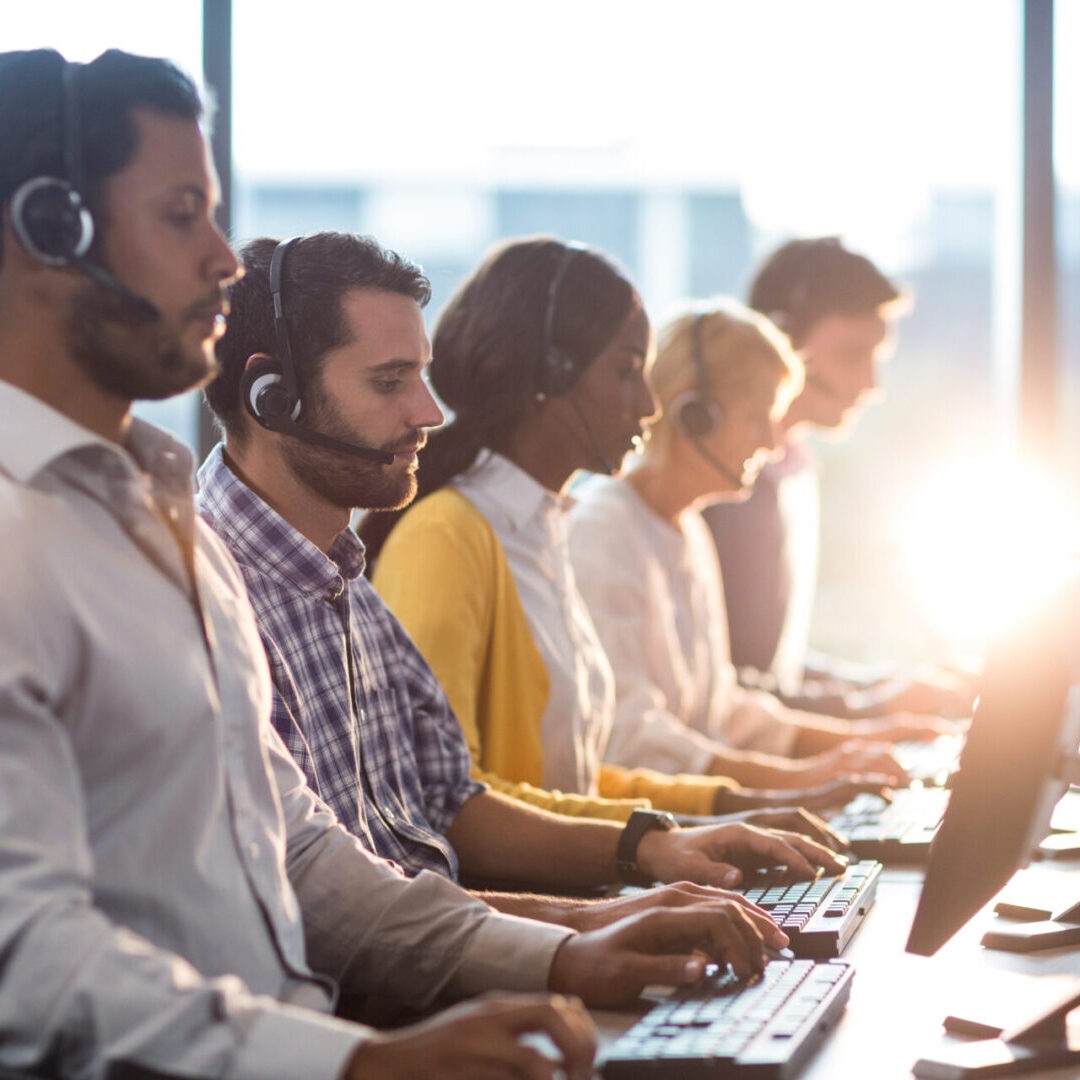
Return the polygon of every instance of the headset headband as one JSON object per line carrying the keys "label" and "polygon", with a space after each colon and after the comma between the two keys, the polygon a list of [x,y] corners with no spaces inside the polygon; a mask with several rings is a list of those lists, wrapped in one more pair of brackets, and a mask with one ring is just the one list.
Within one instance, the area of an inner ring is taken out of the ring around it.
{"label": "headset headband", "polygon": [[297,402],[300,398],[299,386],[291,349],[291,344],[283,308],[282,296],[284,265],[289,248],[301,238],[293,237],[278,243],[272,255],[268,274],[273,306],[274,327],[278,345],[278,360],[283,384],[292,402]]}

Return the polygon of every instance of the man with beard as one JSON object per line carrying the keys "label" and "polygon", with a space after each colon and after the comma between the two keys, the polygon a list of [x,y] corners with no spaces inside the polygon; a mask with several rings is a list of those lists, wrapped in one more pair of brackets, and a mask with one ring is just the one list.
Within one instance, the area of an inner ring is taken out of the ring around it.
{"label": "man with beard", "polygon": [[809,432],[837,441],[848,436],[867,405],[880,398],[879,369],[893,350],[896,324],[904,302],[903,291],[866,257],[846,248],[837,236],[792,240],[773,251],[757,269],[749,290],[748,305],[773,321],[786,333],[805,364],[805,386],[780,422],[784,440],[774,460],[763,468],[751,496],[743,502],[716,503],[703,512],[714,537],[723,570],[732,659],[744,681],[764,686],[795,707],[841,716],[862,717],[905,712],[969,716],[975,692],[971,680],[953,672],[928,670],[916,678],[867,669],[810,651],[808,644],[817,573],[819,499],[817,458],[806,437]]}
{"label": "man with beard", "polygon": [[704,971],[697,947],[748,974],[763,967],[762,935],[772,926],[758,911],[723,900],[626,920],[598,934],[582,934],[496,913],[436,874],[410,879],[366,850],[313,794],[268,721],[271,681],[237,566],[193,511],[190,455],[176,442],[129,414],[135,397],[164,398],[210,378],[234,257],[212,220],[218,190],[199,123],[203,108],[193,83],[168,63],[111,51],[84,67],[42,50],[0,55],[0,547],[7,593],[0,614],[0,1067],[54,1076],[378,1077],[477,1075],[504,1070],[550,1077],[557,1066],[517,1042],[522,1031],[547,1031],[573,1077],[590,1076],[594,1040],[580,1005],[558,997],[492,998],[387,1034],[327,1016],[337,988],[404,1001],[420,1008],[494,988],[577,992],[599,1006],[629,1001],[649,982],[694,982]]}
{"label": "man with beard", "polygon": [[[790,864],[800,873],[836,864],[830,851],[798,835],[737,824],[677,830],[669,816],[638,809],[629,823],[579,819],[532,807],[471,779],[468,746],[434,673],[363,575],[363,545],[348,527],[353,508],[397,508],[414,498],[417,452],[442,415],[422,377],[431,352],[421,313],[429,285],[417,267],[368,238],[327,232],[290,241],[256,240],[242,252],[245,277],[230,290],[230,328],[217,346],[223,373],[205,392],[227,435],[199,471],[199,508],[243,569],[274,681],[273,722],[309,779],[344,824],[379,854],[413,874],[425,869],[482,882],[510,882],[534,889],[582,890],[623,878],[730,885],[740,878],[732,863],[757,858]],[[696,901],[703,893],[687,887],[601,904],[506,893],[484,896],[501,909],[586,928],[604,923],[631,908]],[[626,817],[631,808],[617,803],[605,811]],[[834,840],[818,823],[820,839]]]}

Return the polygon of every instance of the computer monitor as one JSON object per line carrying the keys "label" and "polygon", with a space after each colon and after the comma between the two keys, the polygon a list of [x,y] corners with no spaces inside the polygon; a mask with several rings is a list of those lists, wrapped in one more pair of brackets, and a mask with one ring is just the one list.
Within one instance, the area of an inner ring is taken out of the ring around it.
{"label": "computer monitor", "polygon": [[[1075,583],[999,640],[989,653],[981,681],[980,696],[952,783],[948,807],[932,846],[925,879],[906,950],[931,956],[1006,884],[1016,870],[1026,866],[1049,830],[1052,811],[1075,773],[1080,732],[1080,692],[1072,688],[1077,679],[1077,588]],[[1013,947],[1031,947],[1037,940],[1023,928]],[[1060,927],[1063,935],[1071,930],[1080,944],[1080,925]]]}
{"label": "computer monitor", "polygon": [[[927,872],[906,950],[931,956],[1027,863],[1049,830],[1053,809],[1070,782],[1078,779],[1077,749],[1080,744],[1080,691],[1076,661],[1080,643],[1077,589],[1074,583],[1051,604],[999,641],[988,656],[982,679],[980,696],[952,784],[949,806],[932,846]],[[1007,1031],[984,1030],[977,1042],[943,1046],[935,1056],[919,1059],[912,1068],[915,1076],[927,1080],[968,1080],[1049,1068],[1080,1061],[1080,1049],[1067,1038],[1066,1017],[1080,1002],[1080,982],[1054,1004]],[[1015,931],[997,929],[983,937],[983,944],[1023,950],[1062,944],[1080,944],[1080,904],[1074,904],[1051,921],[1020,923]],[[967,1031],[976,1026],[962,1020]]]}

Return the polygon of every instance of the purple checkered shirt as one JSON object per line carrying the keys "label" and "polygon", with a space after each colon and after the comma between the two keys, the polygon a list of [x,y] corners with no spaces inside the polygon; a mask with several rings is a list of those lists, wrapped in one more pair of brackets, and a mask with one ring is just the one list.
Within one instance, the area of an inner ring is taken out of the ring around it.
{"label": "purple checkered shirt", "polygon": [[241,567],[269,661],[274,687],[272,721],[303,770],[311,787],[331,806],[343,824],[376,853],[399,864],[410,876],[427,869],[455,878],[458,858],[443,836],[463,803],[485,787],[469,777],[471,758],[463,734],[436,677],[407,634],[364,578],[364,545],[349,529],[340,534],[325,555],[239,480],[225,464],[219,444],[199,470],[197,503],[200,513],[223,540]]}

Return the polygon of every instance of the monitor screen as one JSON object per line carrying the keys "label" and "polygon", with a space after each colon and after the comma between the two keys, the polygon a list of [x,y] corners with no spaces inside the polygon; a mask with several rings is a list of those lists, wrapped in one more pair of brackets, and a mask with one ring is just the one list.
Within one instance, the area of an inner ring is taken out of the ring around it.
{"label": "monitor screen", "polygon": [[1072,587],[997,642],[988,655],[981,682],[980,695],[952,785],[948,807],[932,847],[927,872],[907,946],[909,952],[931,956],[1023,867],[1049,830],[1051,812],[1068,784],[1059,778],[1065,758],[1075,759],[1080,735],[1080,694],[1070,689],[1075,679],[1076,637],[1076,589]]}

